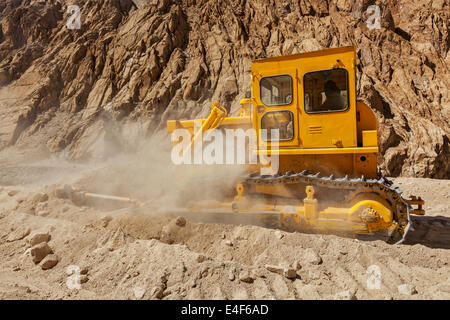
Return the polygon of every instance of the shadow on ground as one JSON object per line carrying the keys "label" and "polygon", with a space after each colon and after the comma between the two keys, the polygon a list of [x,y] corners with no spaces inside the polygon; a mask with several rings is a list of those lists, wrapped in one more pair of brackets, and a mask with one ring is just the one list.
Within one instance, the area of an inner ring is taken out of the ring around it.
{"label": "shadow on ground", "polygon": [[409,245],[420,244],[432,248],[450,249],[450,218],[442,216],[411,216],[412,226],[405,239],[404,244]]}

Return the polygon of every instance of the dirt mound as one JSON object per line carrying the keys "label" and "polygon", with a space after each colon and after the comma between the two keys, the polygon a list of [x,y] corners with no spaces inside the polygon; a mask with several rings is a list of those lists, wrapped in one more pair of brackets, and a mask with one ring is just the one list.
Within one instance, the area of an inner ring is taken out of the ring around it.
{"label": "dirt mound", "polygon": [[6,0],[0,4],[0,146],[16,145],[40,146],[46,152],[62,152],[72,158],[106,157],[121,150],[127,151],[139,148],[139,138],[164,128],[166,119],[205,116],[212,99],[218,99],[236,113],[239,100],[250,94],[251,60],[281,54],[288,54],[344,45],[356,45],[358,57],[358,94],[376,111],[379,122],[381,152],[379,160],[385,175],[423,176],[449,179],[449,88],[448,20],[450,11],[448,1],[433,1],[380,3],[381,28],[370,30],[367,25],[367,9],[374,1],[290,1],[278,0],[271,2],[231,1],[224,3],[213,1],[121,0],[75,1],[81,10],[81,29],[73,30],[66,28],[72,14],[67,14],[67,3],[58,0],[25,2]]}

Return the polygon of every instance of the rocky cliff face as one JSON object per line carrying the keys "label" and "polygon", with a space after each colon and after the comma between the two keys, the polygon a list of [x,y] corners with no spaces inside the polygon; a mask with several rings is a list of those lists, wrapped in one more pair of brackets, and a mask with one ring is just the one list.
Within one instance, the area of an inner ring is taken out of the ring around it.
{"label": "rocky cliff face", "polygon": [[[206,116],[211,100],[217,100],[237,111],[239,99],[249,95],[251,60],[258,58],[355,44],[358,49],[358,94],[376,112],[379,122],[381,151],[380,168],[384,174],[444,178],[450,178],[449,162],[450,150],[449,40],[448,27],[450,8],[448,0],[384,1],[320,0],[277,0],[273,1],[245,0],[218,1],[214,0],[85,0],[73,1],[81,10],[81,29],[69,29],[66,24],[73,22],[73,13],[67,13],[67,1],[8,0],[0,2],[0,148],[15,145],[30,147],[43,146],[52,152],[64,152],[73,159],[107,155],[118,148],[132,148],[138,137],[151,135],[165,126],[165,119]],[[374,4],[381,8],[381,29],[368,29],[366,8]]]}

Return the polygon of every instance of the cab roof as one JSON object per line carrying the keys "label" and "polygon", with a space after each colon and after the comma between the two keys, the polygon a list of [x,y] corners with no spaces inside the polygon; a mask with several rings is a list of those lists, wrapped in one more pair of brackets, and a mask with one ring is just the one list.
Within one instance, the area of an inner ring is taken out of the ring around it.
{"label": "cab roof", "polygon": [[344,46],[346,47],[330,48],[320,50],[302,53],[287,55],[282,55],[274,57],[263,58],[255,60],[251,63],[275,62],[276,61],[292,60],[302,58],[307,58],[323,56],[336,54],[353,51],[356,55],[356,46]]}

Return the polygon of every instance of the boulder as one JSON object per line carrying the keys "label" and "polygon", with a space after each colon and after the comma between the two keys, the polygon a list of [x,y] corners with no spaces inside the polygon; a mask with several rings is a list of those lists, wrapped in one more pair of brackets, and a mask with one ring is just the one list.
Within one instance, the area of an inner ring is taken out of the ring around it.
{"label": "boulder", "polygon": [[53,254],[49,254],[43,258],[39,265],[40,265],[43,270],[47,270],[52,268],[59,262],[59,258],[57,255]]}
{"label": "boulder", "polygon": [[33,246],[30,250],[30,254],[32,258],[32,261],[36,264],[43,260],[46,256],[52,252],[52,250],[49,245],[45,242],[43,242]]}

